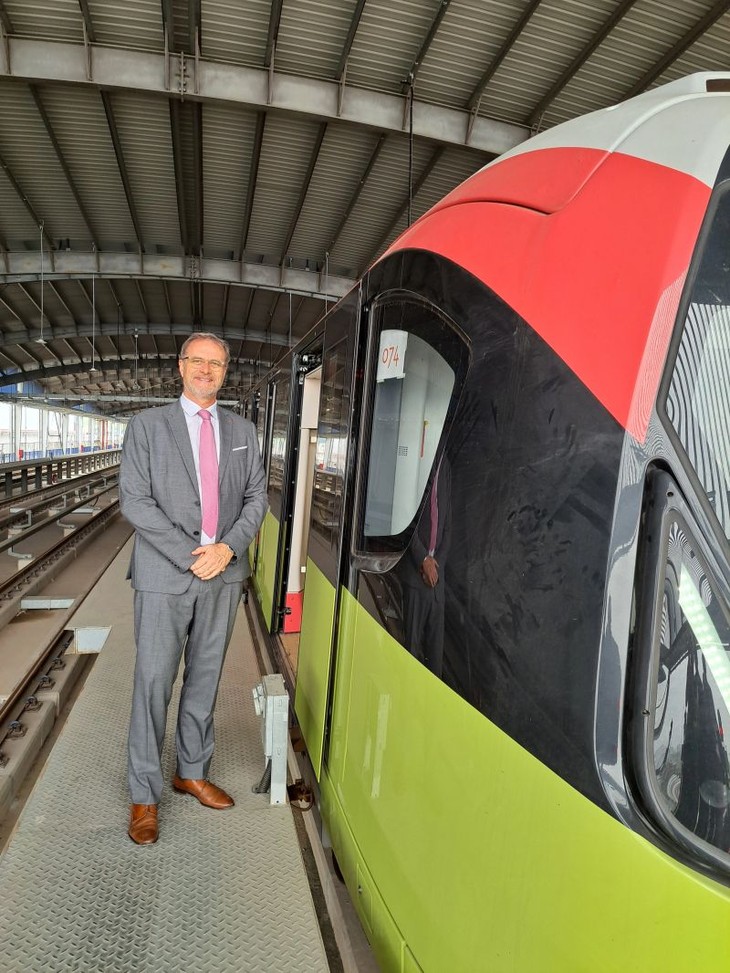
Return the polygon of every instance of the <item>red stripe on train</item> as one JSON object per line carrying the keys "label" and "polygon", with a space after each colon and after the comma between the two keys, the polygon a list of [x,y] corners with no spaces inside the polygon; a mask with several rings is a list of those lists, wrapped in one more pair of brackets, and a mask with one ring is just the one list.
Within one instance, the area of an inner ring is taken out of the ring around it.
{"label": "red stripe on train", "polygon": [[[507,168],[513,159],[484,170],[431,211],[404,233],[388,252],[415,247],[441,254],[473,273],[513,307],[568,365],[615,418],[638,440],[643,441],[663,368],[682,287],[708,201],[711,188],[687,174],[620,153],[594,152],[604,160],[597,167],[590,164],[590,150],[572,150],[580,154],[566,177],[566,161],[571,150],[548,149],[531,152],[535,191],[509,185]],[[515,182],[524,183],[529,172],[528,156],[515,156]],[[560,198],[570,202],[557,212],[547,213],[522,207],[553,204]],[[494,170],[493,196],[498,200],[522,200],[521,206],[490,199],[490,177]],[[552,172],[558,188],[548,193]]]}

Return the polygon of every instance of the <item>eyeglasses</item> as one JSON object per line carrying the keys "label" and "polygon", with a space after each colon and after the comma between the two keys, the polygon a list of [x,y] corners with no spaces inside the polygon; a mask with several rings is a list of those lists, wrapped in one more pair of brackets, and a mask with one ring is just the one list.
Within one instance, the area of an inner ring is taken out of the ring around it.
{"label": "eyeglasses", "polygon": [[179,360],[184,361],[189,361],[194,367],[201,367],[205,365],[209,365],[211,369],[218,370],[225,368],[227,363],[217,360],[209,360],[197,357],[184,356]]}

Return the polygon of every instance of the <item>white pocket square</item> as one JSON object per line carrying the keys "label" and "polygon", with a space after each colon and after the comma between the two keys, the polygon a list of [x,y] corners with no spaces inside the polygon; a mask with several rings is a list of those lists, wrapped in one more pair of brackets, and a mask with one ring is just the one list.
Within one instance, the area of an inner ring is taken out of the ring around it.
{"label": "white pocket square", "polygon": [[233,447],[231,451],[233,452],[243,450],[248,448],[248,445],[244,445],[237,447]]}

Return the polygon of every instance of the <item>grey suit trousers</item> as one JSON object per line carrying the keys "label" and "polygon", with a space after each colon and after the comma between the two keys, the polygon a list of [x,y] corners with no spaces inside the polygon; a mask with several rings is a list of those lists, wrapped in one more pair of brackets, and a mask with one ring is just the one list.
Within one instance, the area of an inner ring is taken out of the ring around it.
{"label": "grey suit trousers", "polygon": [[183,650],[185,654],[185,666],[176,729],[177,772],[182,778],[206,779],[214,747],[213,715],[223,664],[241,597],[242,582],[226,583],[218,577],[206,582],[194,578],[188,590],[181,594],[134,591],[135,634],[137,649],[129,739],[129,785],[132,804],[159,804],[163,786],[161,760],[168,706]]}

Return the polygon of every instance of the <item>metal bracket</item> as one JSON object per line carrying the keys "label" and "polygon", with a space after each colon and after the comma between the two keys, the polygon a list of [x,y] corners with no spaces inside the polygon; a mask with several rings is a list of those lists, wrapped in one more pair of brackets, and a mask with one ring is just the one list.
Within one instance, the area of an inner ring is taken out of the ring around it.
{"label": "metal bracket", "polygon": [[16,739],[25,736],[27,729],[23,723],[18,720],[13,720],[9,725],[8,731],[5,739]]}
{"label": "metal bracket", "polygon": [[275,47],[272,47],[271,60],[269,67],[267,101],[267,105],[271,105],[273,101],[274,72],[275,58]]}
{"label": "metal bracket", "polygon": [[345,63],[341,78],[339,80],[338,104],[337,113],[338,117],[342,115],[346,86],[346,80],[349,58]]}
{"label": "metal bracket", "polygon": [[195,67],[194,74],[194,82],[193,89],[195,94],[199,94],[199,78],[200,54],[199,27],[195,27],[195,40],[194,63]]}
{"label": "metal bracket", "polygon": [[402,127],[405,132],[408,132],[409,126],[409,114],[411,102],[413,98],[413,88],[411,84],[409,87],[405,97]]}
{"label": "metal bracket", "polygon": [[252,789],[256,793],[270,792],[270,805],[285,805],[287,800],[286,786],[288,741],[288,712],[289,698],[281,674],[264,675],[261,683],[253,689],[254,706],[257,714],[262,717],[262,739],[264,755],[267,761],[261,781]]}
{"label": "metal bracket", "polygon": [[39,710],[43,704],[34,694],[26,698],[26,704],[23,711],[29,711],[31,712]]}
{"label": "metal bracket", "polygon": [[91,82],[92,78],[92,49],[89,41],[85,18],[82,22],[84,47],[85,51],[85,58],[86,80]]}
{"label": "metal bracket", "polygon": [[5,71],[8,75],[12,75],[11,66],[9,36],[5,31],[1,22],[0,23],[0,38],[2,42],[2,46],[4,55],[5,67]]}
{"label": "metal bracket", "polygon": [[164,34],[164,78],[166,91],[169,91],[171,83],[171,76],[170,55],[167,32],[165,29]]}
{"label": "metal bracket", "polygon": [[465,145],[469,145],[471,138],[474,126],[478,117],[479,110],[482,98],[481,94],[475,106],[471,111],[468,120],[465,142]]}
{"label": "metal bracket", "polygon": [[185,54],[181,51],[179,55],[178,66],[178,91],[181,101],[184,100],[187,84],[187,67]]}

